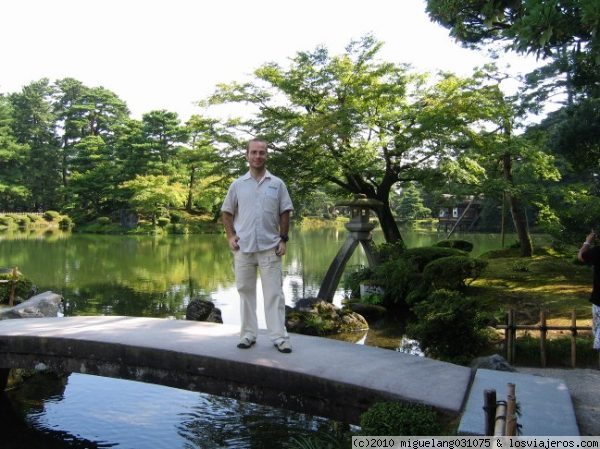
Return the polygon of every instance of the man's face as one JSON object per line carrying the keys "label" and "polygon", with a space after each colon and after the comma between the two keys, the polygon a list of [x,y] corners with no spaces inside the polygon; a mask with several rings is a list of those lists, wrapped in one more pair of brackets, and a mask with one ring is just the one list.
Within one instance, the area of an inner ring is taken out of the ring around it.
{"label": "man's face", "polygon": [[267,158],[267,148],[265,142],[253,141],[248,144],[249,146],[246,154],[246,158],[249,164],[250,168],[260,170],[264,169]]}

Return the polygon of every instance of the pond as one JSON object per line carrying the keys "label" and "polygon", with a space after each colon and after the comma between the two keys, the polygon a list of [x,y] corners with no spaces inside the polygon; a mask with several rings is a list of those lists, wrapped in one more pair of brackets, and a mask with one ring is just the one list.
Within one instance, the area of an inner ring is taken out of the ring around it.
{"label": "pond", "polygon": [[[226,447],[245,448],[282,447],[293,438],[318,432],[330,432],[333,424],[325,419],[203,394],[121,380],[72,373],[67,379],[49,379],[28,383],[27,387],[11,392],[0,407],[5,422],[11,422],[14,432],[0,435],[0,447],[55,448],[203,448]],[[33,280],[40,291],[52,290],[64,296],[66,315],[116,315],[183,318],[190,298],[199,295],[212,299],[221,310],[224,323],[239,324],[239,305],[234,283],[232,260],[224,235],[152,236],[113,236],[30,232],[24,233],[0,234],[0,266],[18,266],[20,271]],[[316,296],[323,276],[347,234],[344,228],[325,228],[312,230],[292,229],[284,262],[286,302],[292,306],[299,298]],[[379,334],[373,330],[358,339],[360,343],[400,349],[404,344],[401,336],[388,331]],[[473,241],[475,255],[501,246],[500,236],[492,234],[461,234],[454,237]],[[403,237],[409,247],[429,245],[443,238],[441,234],[403,230]],[[360,246],[348,263],[348,270],[368,263]],[[344,295],[341,284],[333,301],[339,304]],[[375,231],[375,241],[382,241],[381,234]],[[510,235],[505,241],[511,243],[516,239]]]}

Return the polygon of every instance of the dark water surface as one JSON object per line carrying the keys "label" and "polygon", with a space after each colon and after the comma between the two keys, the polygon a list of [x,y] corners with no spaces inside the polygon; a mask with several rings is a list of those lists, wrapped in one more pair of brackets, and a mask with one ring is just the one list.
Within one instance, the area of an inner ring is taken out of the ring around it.
{"label": "dark water surface", "polygon": [[[0,399],[1,421],[0,448],[221,448],[266,448],[283,447],[294,438],[320,433],[331,433],[334,424],[325,419],[223,398],[160,386],[73,373],[64,380],[42,375]],[[43,291],[50,290],[62,294],[65,301],[65,315],[116,315],[183,318],[190,298],[199,295],[210,297],[221,310],[224,323],[239,324],[239,306],[234,284],[232,261],[224,235],[199,235],[158,237],[83,235],[56,232],[47,234],[27,233],[0,234],[0,266],[16,266]],[[287,254],[284,259],[286,302],[291,305],[300,298],[316,296],[323,276],[347,234],[344,229],[328,228],[308,231],[292,230]],[[388,329],[382,332],[373,331],[354,337],[356,342],[400,350],[410,345],[400,334]],[[456,235],[473,242],[475,255],[501,246],[499,235]],[[435,233],[404,231],[403,236],[409,247],[428,245],[444,237]],[[348,269],[367,263],[360,247],[348,262]],[[345,293],[340,286],[334,301],[339,304]],[[375,233],[375,241],[381,241],[380,234]]]}

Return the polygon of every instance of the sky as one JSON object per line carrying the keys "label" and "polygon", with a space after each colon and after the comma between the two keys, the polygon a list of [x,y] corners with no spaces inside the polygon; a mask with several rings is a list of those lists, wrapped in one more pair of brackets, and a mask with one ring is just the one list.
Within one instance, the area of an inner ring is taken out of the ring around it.
{"label": "sky", "polygon": [[[16,92],[29,83],[45,77],[53,81],[69,76],[90,87],[102,86],[112,91],[127,103],[134,118],[141,118],[142,114],[161,109],[177,112],[182,120],[204,112],[196,103],[210,95],[219,83],[248,80],[255,69],[268,61],[284,65],[299,51],[310,51],[323,44],[334,54],[340,54],[350,41],[370,33],[384,44],[379,56],[386,61],[411,64],[416,71],[448,70],[464,75],[488,60],[485,53],[464,49],[449,36],[448,30],[430,21],[425,12],[425,2],[420,0],[160,0],[8,0],[0,2],[0,94]],[[537,65],[534,58],[506,54],[499,62],[510,63],[512,73],[525,73]]]}

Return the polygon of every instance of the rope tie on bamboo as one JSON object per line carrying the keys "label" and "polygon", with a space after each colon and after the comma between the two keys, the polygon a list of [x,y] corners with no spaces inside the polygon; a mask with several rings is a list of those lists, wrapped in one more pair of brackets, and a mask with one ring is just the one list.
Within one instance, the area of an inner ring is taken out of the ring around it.
{"label": "rope tie on bamboo", "polygon": [[[498,408],[498,406],[505,406],[507,405],[507,401],[502,400],[498,400],[496,404]],[[505,420],[506,418],[506,414],[502,415],[499,415],[495,417],[495,419],[496,421],[501,420]]]}

